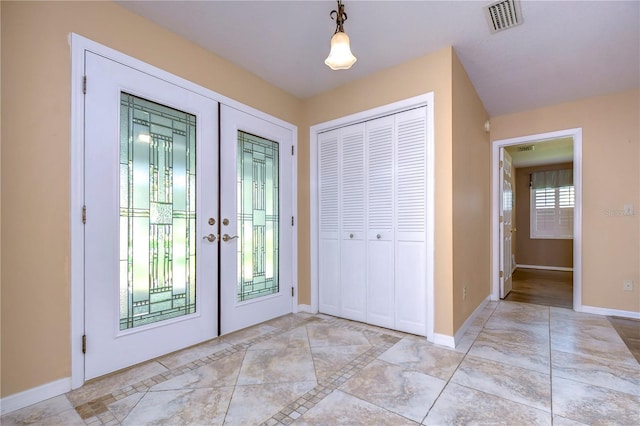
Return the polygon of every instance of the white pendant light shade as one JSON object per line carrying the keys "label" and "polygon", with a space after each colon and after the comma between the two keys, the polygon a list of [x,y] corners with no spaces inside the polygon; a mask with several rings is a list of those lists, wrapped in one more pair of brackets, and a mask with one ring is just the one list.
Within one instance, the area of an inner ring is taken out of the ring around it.
{"label": "white pendant light shade", "polygon": [[350,49],[350,41],[348,35],[342,31],[338,31],[331,37],[331,48],[330,53],[324,63],[333,70],[349,69],[356,61],[357,59],[352,53]]}

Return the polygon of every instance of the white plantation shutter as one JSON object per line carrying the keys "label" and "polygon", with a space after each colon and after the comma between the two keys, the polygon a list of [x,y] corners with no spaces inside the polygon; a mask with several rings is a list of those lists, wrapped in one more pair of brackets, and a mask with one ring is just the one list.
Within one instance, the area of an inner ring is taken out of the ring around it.
{"label": "white plantation shutter", "polygon": [[575,201],[575,191],[572,179],[572,169],[551,171],[533,172],[531,178],[531,222],[530,237],[541,239],[573,239],[573,216]]}

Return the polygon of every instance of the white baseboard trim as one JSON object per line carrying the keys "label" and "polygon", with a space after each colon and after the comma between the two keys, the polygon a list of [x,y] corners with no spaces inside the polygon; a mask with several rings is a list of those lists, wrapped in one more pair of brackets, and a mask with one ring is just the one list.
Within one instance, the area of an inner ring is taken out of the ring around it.
{"label": "white baseboard trim", "polygon": [[553,266],[533,265],[529,265],[517,264],[515,268],[532,269],[547,270],[564,271],[568,271],[572,272],[574,268],[564,267]]}
{"label": "white baseboard trim", "polygon": [[444,335],[442,334],[434,333],[433,338],[433,343],[439,345],[448,347],[453,348],[455,348],[455,341],[453,336]]}
{"label": "white baseboard trim", "polygon": [[492,298],[489,294],[478,306],[466,320],[463,324],[454,335],[454,341],[456,344],[460,342],[462,338],[478,315],[482,312]]}
{"label": "white baseboard trim", "polygon": [[434,333],[434,338],[433,343],[436,344],[452,348],[455,348],[457,343],[460,341],[471,325],[475,319],[482,311],[492,299],[491,300],[491,295],[487,295],[487,297],[481,302],[458,330],[454,336],[450,336],[436,333]]}
{"label": "white baseboard trim", "polygon": [[303,304],[298,304],[298,312],[304,312],[314,314],[318,313],[316,312],[314,312],[311,305]]}
{"label": "white baseboard trim", "polygon": [[583,305],[581,311],[581,312],[599,315],[608,316],[613,316],[629,318],[636,319],[640,319],[640,312],[628,311],[619,310],[599,307],[587,306]]}
{"label": "white baseboard trim", "polygon": [[61,379],[42,385],[5,397],[0,400],[0,414],[3,415],[42,401],[55,397],[70,391],[71,389],[71,377]]}

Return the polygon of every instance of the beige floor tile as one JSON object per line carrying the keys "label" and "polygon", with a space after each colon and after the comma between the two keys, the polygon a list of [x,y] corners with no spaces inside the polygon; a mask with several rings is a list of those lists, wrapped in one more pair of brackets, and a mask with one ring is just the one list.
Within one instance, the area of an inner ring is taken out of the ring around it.
{"label": "beige floor tile", "polygon": [[448,349],[436,346],[422,339],[414,337],[408,337],[403,339],[381,355],[378,359],[409,369],[427,374],[445,380],[449,379],[464,357],[464,354]]}
{"label": "beige floor tile", "polygon": [[122,422],[131,412],[144,396],[147,392],[135,392],[130,395],[123,398],[113,403],[108,405],[108,409],[113,415],[118,422]]}
{"label": "beige floor tile", "polygon": [[559,416],[555,415],[553,417],[553,425],[556,426],[582,426],[586,424],[579,422],[578,422],[574,420]]}
{"label": "beige floor tile", "polygon": [[309,339],[307,333],[307,329],[303,326],[299,326],[269,339],[251,346],[249,350],[276,350],[299,349],[309,349]]}
{"label": "beige floor tile", "polygon": [[259,337],[279,329],[270,325],[263,324],[259,324],[254,326],[250,327],[225,335],[219,338],[223,341],[221,342],[231,345],[239,344],[251,339]]}
{"label": "beige floor tile", "polygon": [[425,416],[431,406],[446,384],[446,381],[412,370],[405,370],[399,366],[381,361],[374,361],[350,379],[338,389],[342,391],[420,423]]}
{"label": "beige floor tile", "polygon": [[416,425],[417,423],[360,399],[336,390],[300,417],[295,423],[297,425],[343,425],[347,426],[360,425],[393,426]]}
{"label": "beige floor tile", "polygon": [[285,349],[283,350],[263,350],[257,351],[249,350],[246,354],[238,378],[237,384],[242,385],[271,383],[296,382],[305,381],[316,381],[314,366],[310,350],[306,349]]}
{"label": "beige floor tile", "polygon": [[590,425],[637,425],[640,418],[640,397],[578,382],[561,378],[553,377],[553,400],[554,414]]}
{"label": "beige floor tile", "polygon": [[369,345],[362,345],[358,346],[329,346],[312,348],[312,355],[317,379],[320,381],[327,378],[357,357],[371,348]]}
{"label": "beige floor tile", "polygon": [[311,347],[334,346],[341,346],[368,345],[369,341],[362,331],[355,330],[338,326],[333,324],[317,323],[313,323],[306,326]]}
{"label": "beige floor tile", "polygon": [[551,417],[550,413],[470,388],[450,383],[444,390],[428,414],[423,424],[439,426],[445,425],[551,425]]}
{"label": "beige floor tile", "polygon": [[295,382],[275,384],[264,384],[256,385],[236,386],[235,390],[231,399],[225,421],[225,425],[253,425],[262,423],[298,397],[304,394],[316,386],[316,381],[309,381],[305,382]]}
{"label": "beige floor tile", "polygon": [[637,366],[638,362],[625,344],[621,341],[617,343],[598,340],[599,339],[575,337],[563,334],[551,333],[551,345],[552,351],[559,351],[597,358],[604,361],[610,361],[627,364],[631,366]]}
{"label": "beige floor tile", "polygon": [[158,362],[153,361],[138,365],[114,374],[108,375],[87,383],[80,388],[69,392],[67,396],[73,405],[77,406],[93,400],[151,377],[169,371]]}
{"label": "beige floor tile", "polygon": [[[61,395],[24,408],[14,411],[1,417],[0,422],[1,425],[15,425],[38,424],[57,424],[51,420],[55,418],[60,418],[60,414],[64,418],[68,418],[72,423],[74,416],[65,413],[70,410],[75,414],[73,407],[65,395]],[[80,416],[74,415],[81,421]]]}
{"label": "beige floor tile", "polygon": [[212,388],[234,386],[236,383],[240,369],[244,360],[245,352],[241,351],[220,359],[213,363],[207,364],[158,384],[149,389],[152,391],[169,390],[199,388]]}
{"label": "beige floor tile", "polygon": [[451,382],[468,387],[538,409],[550,412],[551,408],[551,397],[550,374],[543,374],[534,371],[512,366],[506,366],[502,363],[478,358],[471,356],[467,356],[453,376]]}
{"label": "beige floor tile", "polygon": [[234,388],[229,388],[175,390],[152,392],[147,392],[126,418],[122,422],[123,426],[136,426],[166,424],[171,425],[213,425],[222,424]]}
{"label": "beige floor tile", "polygon": [[157,359],[157,361],[170,370],[202,358],[206,357],[215,353],[231,347],[231,345],[225,343],[220,339],[214,339],[186,349],[175,352]]}
{"label": "beige floor tile", "polygon": [[540,347],[523,345],[514,342],[510,339],[508,333],[495,333],[490,330],[484,330],[478,337],[467,354],[477,357],[491,360],[509,365],[528,369],[548,374],[550,370],[550,358],[548,345]]}
{"label": "beige floor tile", "polygon": [[634,365],[622,363],[617,363],[610,360],[603,360],[599,358],[589,357],[576,354],[554,351],[552,355],[553,376],[567,379],[588,384],[635,395],[640,397],[640,365]]}

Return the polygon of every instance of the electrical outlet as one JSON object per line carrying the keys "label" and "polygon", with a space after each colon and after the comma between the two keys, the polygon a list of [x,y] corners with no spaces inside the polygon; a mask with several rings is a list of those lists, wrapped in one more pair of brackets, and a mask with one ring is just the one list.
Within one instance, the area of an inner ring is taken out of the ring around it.
{"label": "electrical outlet", "polygon": [[626,291],[633,291],[633,281],[631,280],[624,280],[623,283],[623,290]]}

